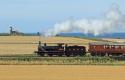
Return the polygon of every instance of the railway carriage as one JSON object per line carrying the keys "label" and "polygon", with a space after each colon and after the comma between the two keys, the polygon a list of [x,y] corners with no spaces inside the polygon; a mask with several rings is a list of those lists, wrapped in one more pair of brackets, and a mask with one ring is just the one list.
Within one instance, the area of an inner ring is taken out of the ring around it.
{"label": "railway carriage", "polygon": [[95,43],[89,43],[89,50],[88,50],[91,54],[93,56],[116,56],[125,55],[125,44],[121,43],[113,43],[109,42],[111,43],[107,42],[103,42],[99,43],[101,42],[97,42]]}

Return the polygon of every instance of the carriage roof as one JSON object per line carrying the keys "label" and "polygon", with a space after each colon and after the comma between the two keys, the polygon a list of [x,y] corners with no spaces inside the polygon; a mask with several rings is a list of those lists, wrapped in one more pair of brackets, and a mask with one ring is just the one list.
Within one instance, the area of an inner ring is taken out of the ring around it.
{"label": "carriage roof", "polygon": [[116,46],[114,45],[118,46],[116,45],[121,46],[125,46],[125,43],[121,43],[109,42],[91,42],[93,43],[89,43],[89,45],[113,45]]}

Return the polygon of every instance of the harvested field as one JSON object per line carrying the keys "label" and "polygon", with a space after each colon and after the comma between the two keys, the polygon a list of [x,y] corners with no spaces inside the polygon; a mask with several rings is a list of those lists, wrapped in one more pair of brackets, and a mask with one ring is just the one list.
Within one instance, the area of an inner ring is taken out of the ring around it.
{"label": "harvested field", "polygon": [[101,40],[104,40],[114,42],[125,42],[125,39],[121,39],[111,38],[104,38]]}
{"label": "harvested field", "polygon": [[[41,37],[40,40],[44,43],[87,43],[92,41],[94,40],[84,39],[69,37]],[[9,43],[7,42],[12,43],[37,43],[39,41],[39,37],[37,36],[0,36],[0,43],[3,42]]]}
{"label": "harvested field", "polygon": [[3,54],[31,54],[37,49],[37,45],[35,44],[0,44],[0,52],[1,56]]}
{"label": "harvested field", "polygon": [[0,80],[125,80],[125,70],[124,66],[80,66],[76,65],[78,66],[72,65],[41,65],[43,66],[37,65],[28,65],[24,66],[20,65],[16,66],[18,65],[0,65]]}
{"label": "harvested field", "polygon": [[[37,44],[39,40],[39,37],[37,36],[0,36],[0,55],[3,54],[32,54],[37,48]],[[66,37],[48,37],[50,38],[41,37],[40,39],[42,43],[80,43],[80,45],[82,44],[84,45],[85,43],[85,45],[90,42],[93,42],[93,40],[83,39],[78,38]],[[18,44],[19,43],[21,44]]]}

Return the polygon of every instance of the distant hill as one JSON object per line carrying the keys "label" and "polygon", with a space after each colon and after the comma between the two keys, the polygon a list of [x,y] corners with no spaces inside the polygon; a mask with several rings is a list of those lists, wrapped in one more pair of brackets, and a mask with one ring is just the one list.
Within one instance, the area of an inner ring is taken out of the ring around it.
{"label": "distant hill", "polygon": [[78,33],[62,33],[57,35],[58,36],[68,36],[77,37],[81,37],[94,38],[125,38],[125,33],[108,33],[96,36],[92,35],[94,34],[90,34]]}
{"label": "distant hill", "polygon": [[[76,33],[61,33],[56,36],[61,36],[74,37],[88,38],[125,38],[125,33],[109,33],[96,36],[95,36],[92,34]],[[21,36],[38,36],[38,34],[36,33],[25,33]],[[7,33],[0,33],[0,36],[9,36],[9,34]]]}
{"label": "distant hill", "polygon": [[0,36],[9,36],[9,33],[0,33]]}
{"label": "distant hill", "polygon": [[[38,34],[36,33],[24,33],[20,36],[38,36]],[[8,33],[0,33],[0,36],[10,36],[10,34]]]}

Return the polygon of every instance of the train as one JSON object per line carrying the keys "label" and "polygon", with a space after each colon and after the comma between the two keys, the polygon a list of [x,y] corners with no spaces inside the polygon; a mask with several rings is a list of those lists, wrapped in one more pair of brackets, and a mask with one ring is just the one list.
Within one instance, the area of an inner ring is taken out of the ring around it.
{"label": "train", "polygon": [[75,45],[70,45],[62,43],[57,43],[56,47],[55,45],[47,45],[47,43],[41,43],[39,40],[38,49],[38,50],[34,52],[41,56],[51,56],[49,57],[56,56],[60,56],[58,57],[67,56],[67,57],[74,56],[84,56],[88,53],[90,53],[91,56],[125,56],[125,45],[124,43],[120,43],[104,42],[94,42],[88,43],[88,47],[89,45],[88,50],[85,46]]}

